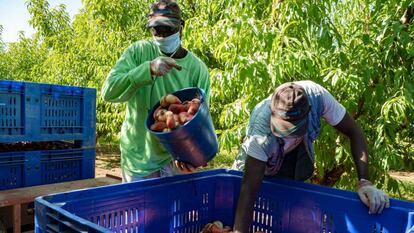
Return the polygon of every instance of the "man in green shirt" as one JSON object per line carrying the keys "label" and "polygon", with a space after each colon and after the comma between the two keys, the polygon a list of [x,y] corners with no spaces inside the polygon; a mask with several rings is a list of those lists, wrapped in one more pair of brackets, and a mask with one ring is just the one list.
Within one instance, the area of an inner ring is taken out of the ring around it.
{"label": "man in green shirt", "polygon": [[105,101],[121,103],[119,102],[127,102],[125,120],[122,126],[120,143],[122,176],[124,182],[128,182],[141,179],[178,174],[182,172],[192,172],[196,168],[182,162],[172,162],[172,157],[159,142],[156,138],[151,135],[145,128],[145,121],[151,108],[165,95],[187,87],[199,87],[205,91],[207,104],[209,102],[210,82],[208,70],[205,64],[196,56],[181,46],[181,32],[185,23],[181,18],[181,11],[177,3],[169,0],[160,0],[152,4],[147,26],[153,34],[153,39],[137,41],[127,48],[110,72],[102,88],[102,97]]}

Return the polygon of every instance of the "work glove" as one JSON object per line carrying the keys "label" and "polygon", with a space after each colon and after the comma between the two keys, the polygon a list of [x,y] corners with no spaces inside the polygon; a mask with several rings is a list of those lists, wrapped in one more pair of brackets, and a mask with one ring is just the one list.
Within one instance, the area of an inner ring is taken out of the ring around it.
{"label": "work glove", "polygon": [[169,57],[168,57],[161,56],[156,58],[150,62],[150,67],[151,75],[159,76],[163,76],[167,73],[173,68],[177,68],[175,69],[180,70],[183,68],[181,66],[177,64],[175,60]]}
{"label": "work glove", "polygon": [[369,207],[369,214],[381,213],[385,206],[385,208],[389,208],[390,206],[389,197],[382,191],[376,188],[370,181],[363,179],[359,182],[358,193],[359,197],[364,204]]}

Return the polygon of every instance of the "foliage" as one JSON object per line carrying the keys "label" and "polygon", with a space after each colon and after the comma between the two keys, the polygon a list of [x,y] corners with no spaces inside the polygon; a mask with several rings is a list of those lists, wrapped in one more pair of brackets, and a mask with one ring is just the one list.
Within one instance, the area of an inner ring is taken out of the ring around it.
{"label": "foliage", "polygon": [[[230,162],[245,135],[245,128],[251,111],[258,102],[270,95],[279,84],[288,81],[308,79],[318,82],[330,91],[347,109],[365,131],[369,145],[371,178],[378,177],[376,183],[393,192],[399,185],[386,173],[390,169],[413,169],[414,135],[412,117],[414,113],[414,40],[413,23],[402,25],[399,19],[411,1],[383,0],[320,1],[244,0],[180,0],[186,22],[182,37],[185,47],[197,54],[209,66],[212,84],[211,112],[220,142],[221,151],[230,154],[223,161]],[[26,3],[31,16],[30,24],[38,31],[31,39],[21,36],[18,42],[0,46],[0,77],[9,79],[95,87],[99,91],[109,71],[125,48],[134,41],[151,37],[145,26],[150,0],[83,0],[84,7],[72,22],[63,5],[52,9],[46,0],[31,0]],[[324,123],[322,132],[315,145],[317,157],[317,169],[322,175],[327,169],[343,164],[346,171],[337,183],[338,187],[350,188],[355,187],[355,172],[347,140]],[[101,141],[118,140],[118,133],[123,120],[124,105],[104,103],[98,96],[97,101],[97,133]]]}
{"label": "foliage", "polygon": [[409,201],[414,201],[414,183],[410,182],[402,182],[401,186],[403,187],[398,191],[402,190],[401,191],[399,194],[400,197]]}

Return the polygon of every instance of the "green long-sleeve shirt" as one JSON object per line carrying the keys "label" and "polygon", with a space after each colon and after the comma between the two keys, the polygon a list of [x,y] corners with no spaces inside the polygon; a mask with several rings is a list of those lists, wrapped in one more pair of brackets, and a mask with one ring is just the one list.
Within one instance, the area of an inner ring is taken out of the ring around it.
{"label": "green long-sleeve shirt", "polygon": [[124,52],[110,72],[102,88],[102,96],[103,100],[111,102],[127,102],[125,119],[121,131],[121,138],[120,142],[121,154],[121,166],[130,176],[146,176],[158,170],[171,161],[171,156],[159,142],[159,141],[148,132],[145,127],[145,123],[149,110],[165,95],[187,87],[198,87],[204,90],[206,94],[206,101],[209,102],[210,81],[207,67],[201,60],[189,51],[184,58],[176,59],[176,62],[184,68],[180,71],[173,69],[162,77],[158,77],[152,78],[150,72],[150,61],[160,56],[164,56],[156,45],[151,41],[146,41],[142,40],[134,43]]}

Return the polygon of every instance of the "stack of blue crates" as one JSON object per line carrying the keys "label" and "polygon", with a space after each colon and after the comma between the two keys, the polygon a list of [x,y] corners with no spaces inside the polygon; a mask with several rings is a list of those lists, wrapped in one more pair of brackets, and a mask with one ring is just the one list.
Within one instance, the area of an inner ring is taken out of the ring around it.
{"label": "stack of blue crates", "polygon": [[13,81],[0,81],[0,143],[35,142],[70,141],[75,146],[71,149],[23,151],[12,151],[0,152],[0,190],[69,181],[94,177],[95,159],[96,101],[96,89],[87,88]]}

